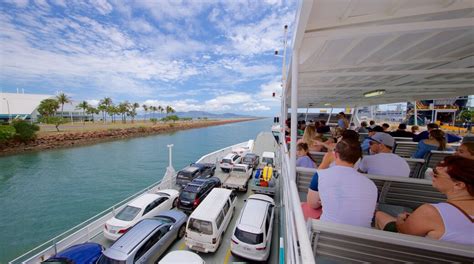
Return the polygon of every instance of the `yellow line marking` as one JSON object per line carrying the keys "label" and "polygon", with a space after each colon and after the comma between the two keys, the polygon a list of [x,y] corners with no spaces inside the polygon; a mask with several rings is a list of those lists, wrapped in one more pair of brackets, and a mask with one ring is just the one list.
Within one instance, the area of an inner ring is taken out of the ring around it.
{"label": "yellow line marking", "polygon": [[185,249],[186,245],[185,246],[185,242],[184,242],[180,245],[179,250],[181,250]]}
{"label": "yellow line marking", "polygon": [[229,247],[228,249],[224,260],[224,264],[227,264],[231,255],[231,252]]}

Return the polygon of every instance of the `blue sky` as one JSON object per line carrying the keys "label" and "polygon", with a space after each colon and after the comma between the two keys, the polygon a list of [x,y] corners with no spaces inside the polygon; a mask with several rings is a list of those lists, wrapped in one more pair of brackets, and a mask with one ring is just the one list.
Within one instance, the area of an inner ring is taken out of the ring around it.
{"label": "blue sky", "polygon": [[[274,56],[274,49],[283,49],[283,25],[293,26],[296,6],[295,1],[264,0],[234,1],[210,1],[147,0],[135,1],[113,0],[91,0],[77,1],[55,0],[0,0],[0,88],[5,92],[16,92],[17,88],[24,89],[26,93],[54,94],[62,90],[76,101],[85,100],[94,103],[108,95],[116,103],[126,100],[149,105],[171,105],[178,111],[198,110],[216,112],[229,112],[271,116],[279,111],[279,101],[282,58]],[[272,99],[272,92],[277,92],[277,97]]]}

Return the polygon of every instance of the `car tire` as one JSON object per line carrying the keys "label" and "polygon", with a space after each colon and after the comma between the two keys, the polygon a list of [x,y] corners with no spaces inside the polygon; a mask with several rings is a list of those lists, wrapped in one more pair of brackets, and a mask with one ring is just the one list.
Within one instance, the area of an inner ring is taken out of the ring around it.
{"label": "car tire", "polygon": [[178,198],[174,198],[176,199],[174,200],[172,205],[172,209],[175,208],[177,208],[178,204]]}
{"label": "car tire", "polygon": [[178,240],[184,237],[186,231],[185,228],[186,230],[185,224],[183,224],[178,231]]}

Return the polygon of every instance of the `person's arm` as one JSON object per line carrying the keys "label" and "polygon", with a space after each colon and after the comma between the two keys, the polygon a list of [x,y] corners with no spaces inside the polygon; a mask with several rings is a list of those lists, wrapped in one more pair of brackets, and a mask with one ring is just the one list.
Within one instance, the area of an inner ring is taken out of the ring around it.
{"label": "person's arm", "polygon": [[405,213],[399,215],[396,222],[397,230],[401,233],[420,236],[426,236],[430,232],[436,230],[440,220],[440,216],[436,209],[432,205],[428,204],[423,204],[412,213],[411,214]]}
{"label": "person's arm", "polygon": [[335,160],[334,155],[332,151],[329,151],[324,155],[323,160],[322,160],[320,165],[319,165],[318,169],[325,169],[329,168],[329,165]]}
{"label": "person's arm", "polygon": [[321,202],[319,194],[319,186],[318,188],[319,182],[319,176],[317,172],[313,175],[309,188],[308,189],[307,200],[307,204],[312,208],[316,209],[320,207],[321,207]]}
{"label": "person's arm", "polygon": [[367,173],[368,171],[367,161],[367,157],[363,158],[362,158],[361,162],[360,162],[358,167],[358,171],[362,173]]}

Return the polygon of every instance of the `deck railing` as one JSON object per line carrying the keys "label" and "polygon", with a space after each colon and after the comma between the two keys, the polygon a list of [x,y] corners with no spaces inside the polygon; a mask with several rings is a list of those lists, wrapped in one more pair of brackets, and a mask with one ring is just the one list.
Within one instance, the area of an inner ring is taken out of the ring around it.
{"label": "deck railing", "polygon": [[286,144],[281,144],[279,156],[281,157],[281,175],[280,184],[282,184],[283,196],[282,200],[284,208],[285,234],[284,242],[286,250],[285,255],[285,263],[293,263],[297,264],[301,263],[308,264],[314,264],[315,262],[309,237],[308,232],[301,207],[301,202],[299,198],[295,178],[290,175],[290,165],[288,151]]}

